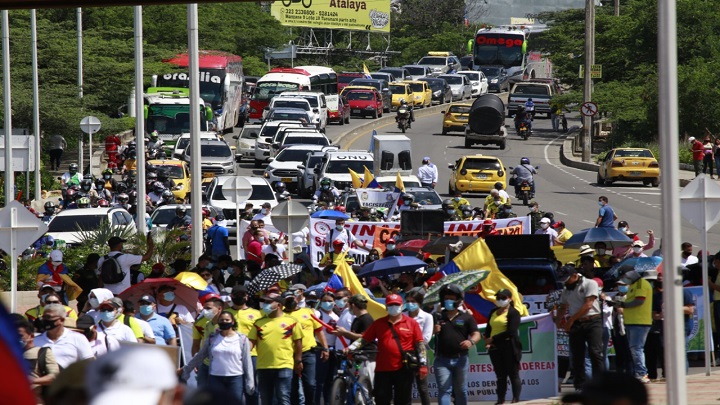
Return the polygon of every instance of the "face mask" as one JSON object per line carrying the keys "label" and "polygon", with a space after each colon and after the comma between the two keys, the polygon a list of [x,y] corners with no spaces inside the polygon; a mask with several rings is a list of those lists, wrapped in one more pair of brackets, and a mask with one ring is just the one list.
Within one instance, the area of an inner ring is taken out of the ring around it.
{"label": "face mask", "polygon": [[218,328],[221,330],[228,330],[232,328],[233,326],[233,324],[229,322],[222,322],[218,324]]}
{"label": "face mask", "polygon": [[622,227],[618,228],[618,230],[624,233],[627,231],[627,227]]}
{"label": "face mask", "polygon": [[26,344],[27,344],[24,340],[20,339],[19,341],[21,348],[25,348]]}
{"label": "face mask", "polygon": [[347,303],[345,300],[346,299],[337,299],[336,301],[335,299],[335,304],[339,309],[343,309],[346,307]]}
{"label": "face mask", "polygon": [[205,281],[209,284],[211,284],[213,282],[213,278],[211,277]]}
{"label": "face mask", "polygon": [[388,250],[394,250],[396,246],[395,244],[388,244],[387,247]]}
{"label": "face mask", "polygon": [[90,306],[94,309],[98,307],[99,305],[99,300],[96,298],[91,298],[87,301],[89,301]]}
{"label": "face mask", "polygon": [[536,206],[533,206],[531,209],[531,210],[533,213],[537,213],[539,210],[540,209]]}
{"label": "face mask", "polygon": [[168,301],[173,301],[175,298],[175,293],[173,292],[167,292],[163,294],[163,298]]}
{"label": "face mask", "polygon": [[509,300],[505,299],[506,300],[498,300],[500,299],[496,300],[496,305],[501,308],[504,308],[508,306],[509,304]]}
{"label": "face mask", "polygon": [[369,255],[369,259],[372,260],[378,260],[379,258],[379,256],[377,255]]}
{"label": "face mask", "polygon": [[458,202],[459,200],[460,202],[460,197],[454,197],[454,201]]}
{"label": "face mask", "polygon": [[139,308],[141,315],[147,316],[153,313],[153,309],[152,305],[141,305]]}
{"label": "face mask", "polygon": [[327,312],[330,312],[333,308],[335,305],[335,303],[330,301],[322,301],[320,305],[321,309]]}
{"label": "face mask", "polygon": [[268,209],[264,208],[261,211],[263,215],[267,215],[268,213]]}
{"label": "face mask", "polygon": [[261,236],[256,239],[260,242],[264,242],[265,238],[262,236]]}
{"label": "face mask", "polygon": [[343,230],[344,226],[342,225],[336,225],[336,230],[341,231]]}
{"label": "face mask", "polygon": [[548,229],[549,225],[548,223],[541,223],[540,226],[543,229]]}
{"label": "face mask", "polygon": [[598,201],[598,204],[601,208],[603,206],[603,202],[602,201]]}
{"label": "face mask", "polygon": [[404,205],[409,206],[411,203],[411,201],[404,201]]}
{"label": "face mask", "polygon": [[398,305],[392,305],[387,307],[387,311],[390,316],[396,316],[402,313],[402,306]]}
{"label": "face mask", "polygon": [[215,309],[203,309],[201,312],[201,316],[207,319],[211,319],[214,318],[217,313]]}
{"label": "face mask", "polygon": [[113,322],[111,321],[115,320],[115,311],[108,311],[106,312],[101,312],[101,317],[102,321],[107,322]]}
{"label": "face mask", "polygon": [[49,331],[54,329],[58,327],[57,320],[52,320],[42,319],[42,326],[44,331]]}
{"label": "face mask", "polygon": [[626,285],[619,285],[618,288],[618,292],[623,293],[627,293],[629,289],[630,288]]}
{"label": "face mask", "polygon": [[637,247],[633,247],[633,252],[636,253],[641,253],[643,251],[643,247],[635,246]]}
{"label": "face mask", "polygon": [[606,249],[597,249],[597,254],[601,256],[605,255],[606,251]]}
{"label": "face mask", "polygon": [[44,304],[46,300],[46,299],[49,294],[45,294],[41,295],[41,303],[43,303]]}
{"label": "face mask", "polygon": [[416,303],[412,302],[408,302],[406,305],[406,308],[408,312],[414,312],[419,310],[419,305]]}
{"label": "face mask", "polygon": [[102,177],[106,180],[108,180],[112,177],[109,175],[105,175]]}
{"label": "face mask", "polygon": [[446,310],[451,311],[455,309],[455,301],[453,300],[444,300],[444,306]]}
{"label": "face mask", "polygon": [[262,312],[267,315],[268,315],[274,312],[275,310],[272,303],[266,303],[262,304]]}

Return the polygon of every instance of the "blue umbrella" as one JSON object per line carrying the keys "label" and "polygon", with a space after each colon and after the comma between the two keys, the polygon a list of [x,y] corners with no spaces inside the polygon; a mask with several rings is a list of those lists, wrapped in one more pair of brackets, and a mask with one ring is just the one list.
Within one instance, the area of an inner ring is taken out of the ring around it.
{"label": "blue umbrella", "polygon": [[306,293],[310,292],[311,291],[315,291],[319,294],[322,294],[327,284],[327,282],[321,282],[321,283],[308,287],[308,290],[307,288]]}
{"label": "blue umbrella", "polygon": [[577,249],[584,245],[589,245],[594,248],[595,243],[601,242],[605,243],[608,248],[613,248],[617,247],[628,246],[632,244],[633,240],[622,232],[614,228],[606,227],[598,227],[594,228],[585,229],[576,233],[564,244],[564,248],[572,248]]}
{"label": "blue umbrella", "polygon": [[392,256],[386,258],[374,261],[362,267],[361,271],[357,275],[360,277],[382,277],[401,273],[412,272],[416,270],[428,266],[425,262],[412,256]]}
{"label": "blue umbrella", "polygon": [[323,210],[315,212],[311,216],[311,218],[334,219],[349,219],[349,216],[339,211],[335,210]]}
{"label": "blue umbrella", "polygon": [[607,271],[604,276],[605,279],[617,279],[621,268],[629,268],[634,270],[641,274],[649,270],[658,270],[661,265],[663,260],[662,257],[656,256],[652,256],[650,257],[629,257],[616,264]]}

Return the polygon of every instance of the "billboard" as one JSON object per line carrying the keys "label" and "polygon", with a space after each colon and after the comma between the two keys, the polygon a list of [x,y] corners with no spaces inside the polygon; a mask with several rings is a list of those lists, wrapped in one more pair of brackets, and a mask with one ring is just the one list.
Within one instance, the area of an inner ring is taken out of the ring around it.
{"label": "billboard", "polygon": [[282,25],[289,26],[314,28],[337,29],[377,32],[390,32],[390,0],[277,0],[272,3],[271,13]]}

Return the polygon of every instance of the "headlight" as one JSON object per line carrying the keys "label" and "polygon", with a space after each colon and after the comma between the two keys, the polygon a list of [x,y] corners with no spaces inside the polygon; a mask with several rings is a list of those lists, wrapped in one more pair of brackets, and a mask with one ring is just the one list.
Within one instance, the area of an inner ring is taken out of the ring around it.
{"label": "headlight", "polygon": [[441,67],[435,67],[431,70],[433,70],[433,72],[441,72],[443,68]]}
{"label": "headlight", "polygon": [[477,82],[472,82],[471,84],[474,86],[477,86],[481,83]]}
{"label": "headlight", "polygon": [[490,82],[493,83],[498,83],[498,79],[491,79]]}
{"label": "headlight", "polygon": [[270,172],[269,171],[265,171],[263,174],[264,177],[267,178],[270,176]]}
{"label": "headlight", "polygon": [[434,96],[439,96],[441,95],[441,91],[439,90],[434,92],[433,93]]}

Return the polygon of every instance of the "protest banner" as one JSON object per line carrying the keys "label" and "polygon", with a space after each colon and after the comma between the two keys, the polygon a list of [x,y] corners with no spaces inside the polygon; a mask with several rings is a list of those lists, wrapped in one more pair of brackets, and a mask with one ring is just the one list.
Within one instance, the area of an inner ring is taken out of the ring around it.
{"label": "protest banner", "polygon": [[356,193],[360,207],[378,208],[391,208],[396,200],[396,194],[392,191],[388,190],[370,189],[367,188],[363,189],[356,189]]}

